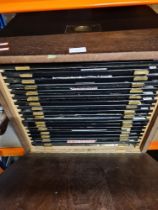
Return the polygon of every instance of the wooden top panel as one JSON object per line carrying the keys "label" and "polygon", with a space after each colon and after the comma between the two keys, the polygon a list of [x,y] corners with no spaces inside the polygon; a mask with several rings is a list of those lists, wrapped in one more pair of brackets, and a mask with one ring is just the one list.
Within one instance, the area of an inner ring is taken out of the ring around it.
{"label": "wooden top panel", "polygon": [[158,0],[78,0],[76,1],[72,0],[66,1],[68,0],[13,0],[1,0],[0,2],[1,6],[0,9],[0,13],[28,12],[33,11],[39,11],[58,10],[76,9],[93,8],[107,7],[136,5],[155,4],[158,3]]}
{"label": "wooden top panel", "polygon": [[0,205],[2,210],[18,210],[16,209],[31,210],[37,209],[60,210],[60,209],[71,210],[81,209],[88,210],[99,210],[103,209],[110,210],[133,210],[144,209],[157,210],[158,202],[157,196],[158,188],[158,181],[157,177],[158,171],[158,163],[146,154],[124,154],[120,155],[116,154],[101,154],[81,155],[75,154],[63,155],[46,155],[40,154],[22,158],[4,173],[0,177]]}
{"label": "wooden top panel", "polygon": [[[158,59],[158,44],[157,40],[158,34],[158,29],[143,29],[141,30],[131,30],[112,32],[102,32],[92,33],[76,34],[54,35],[37,36],[17,37],[0,38],[0,42],[3,43],[8,42],[9,49],[8,51],[0,52],[0,63],[7,63],[26,62],[24,63],[33,62],[49,62],[78,61],[103,60],[138,59]],[[76,55],[69,55],[69,48],[78,48],[80,47],[86,47],[87,53],[80,54]],[[104,54],[100,56],[99,54]]]}
{"label": "wooden top panel", "polygon": [[[127,7],[126,9],[122,7],[116,8],[81,10],[73,11],[71,10],[67,11],[30,13],[26,14],[19,14],[0,34],[0,43],[9,43],[5,46],[0,46],[0,48],[10,48],[7,50],[0,50],[0,63],[15,62],[40,62],[85,61],[101,59],[105,60],[136,59],[157,59],[158,45],[157,39],[158,35],[158,21],[157,14],[147,7],[145,6],[139,6],[135,7]],[[87,33],[65,33],[65,31],[68,26],[86,24],[92,26],[95,22],[97,26],[93,32]],[[81,47],[86,47],[87,52],[82,54],[75,55],[69,54],[69,48],[79,48]],[[35,55],[40,57],[33,58]],[[8,56],[14,56],[11,58]]]}

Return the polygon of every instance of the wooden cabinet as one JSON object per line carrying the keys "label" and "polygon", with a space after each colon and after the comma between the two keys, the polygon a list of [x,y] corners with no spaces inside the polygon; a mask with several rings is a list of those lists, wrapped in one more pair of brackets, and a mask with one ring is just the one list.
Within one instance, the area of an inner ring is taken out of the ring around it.
{"label": "wooden cabinet", "polygon": [[[37,13],[19,14],[0,35],[1,90],[2,105],[4,106],[26,150],[34,151],[63,152],[133,152],[146,151],[150,144],[156,131],[157,113],[157,92],[158,44],[157,40],[158,34],[158,23],[157,14],[147,7],[140,7],[135,7],[98,9]],[[50,24],[43,24],[49,21]]]}

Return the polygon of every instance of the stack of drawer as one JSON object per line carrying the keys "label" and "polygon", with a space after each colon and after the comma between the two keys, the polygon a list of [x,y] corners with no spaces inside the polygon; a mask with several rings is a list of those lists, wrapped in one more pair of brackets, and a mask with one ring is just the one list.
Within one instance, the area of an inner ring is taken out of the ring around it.
{"label": "stack of drawer", "polygon": [[66,145],[97,144],[111,144],[136,145],[140,142],[156,100],[158,87],[158,61],[148,61],[102,62],[62,63],[14,65],[1,65],[0,68],[6,83],[7,83],[19,111],[22,117],[24,125],[30,137],[32,145],[37,146]]}

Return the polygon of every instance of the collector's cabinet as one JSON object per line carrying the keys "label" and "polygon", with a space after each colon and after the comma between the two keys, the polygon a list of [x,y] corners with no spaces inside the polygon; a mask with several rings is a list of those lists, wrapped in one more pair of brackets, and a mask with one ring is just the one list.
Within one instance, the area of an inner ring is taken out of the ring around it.
{"label": "collector's cabinet", "polygon": [[158,18],[156,13],[147,6],[134,6],[128,7],[53,11],[49,12],[21,13],[16,16],[0,34],[0,100],[27,154],[15,164],[0,177],[0,205],[3,210],[25,210],[29,209],[72,210],[90,209],[99,210],[139,210],[143,209],[157,210],[158,202],[157,196],[158,190],[158,181],[157,177],[158,171],[157,163],[145,153],[153,140],[157,140],[158,103],[157,99],[158,89]]}

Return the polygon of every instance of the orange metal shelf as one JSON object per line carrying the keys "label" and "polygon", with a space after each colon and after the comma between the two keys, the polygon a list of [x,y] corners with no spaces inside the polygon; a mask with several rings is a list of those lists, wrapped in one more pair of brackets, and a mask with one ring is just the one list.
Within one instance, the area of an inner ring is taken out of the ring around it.
{"label": "orange metal shelf", "polygon": [[0,156],[23,156],[25,153],[24,149],[20,147],[16,148],[0,148]]}
{"label": "orange metal shelf", "polygon": [[149,150],[158,150],[158,141],[152,141],[148,149]]}
{"label": "orange metal shelf", "polygon": [[58,10],[77,9],[94,8],[106,7],[117,6],[123,6],[138,5],[153,4],[158,3],[158,0],[74,0],[26,0],[0,0],[0,13],[28,12],[35,11],[39,11]]}

